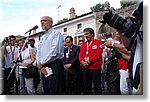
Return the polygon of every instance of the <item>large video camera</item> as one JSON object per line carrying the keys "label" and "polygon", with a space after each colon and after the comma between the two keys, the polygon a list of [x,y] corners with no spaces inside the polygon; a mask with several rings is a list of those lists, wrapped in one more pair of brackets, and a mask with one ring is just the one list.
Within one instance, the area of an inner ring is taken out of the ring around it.
{"label": "large video camera", "polygon": [[143,22],[143,0],[138,6],[136,10],[134,10],[134,13],[133,11],[132,16],[129,16],[125,19],[119,15],[115,13],[111,10],[107,10],[110,12],[105,13],[103,17],[103,21],[100,20],[101,23],[106,23],[110,26],[118,30],[119,31],[125,36],[129,38],[134,34],[137,29],[138,31],[141,26]]}

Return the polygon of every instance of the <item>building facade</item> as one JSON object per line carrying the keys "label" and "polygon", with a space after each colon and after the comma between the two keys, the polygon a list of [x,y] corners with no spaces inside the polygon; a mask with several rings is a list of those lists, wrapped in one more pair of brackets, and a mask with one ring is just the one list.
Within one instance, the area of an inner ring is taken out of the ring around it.
{"label": "building facade", "polygon": [[[88,27],[94,28],[93,29],[95,33],[95,38],[100,39],[100,34],[108,32],[112,32],[112,33],[116,31],[116,30],[111,27],[110,28],[107,24],[103,24],[98,21],[102,19],[103,19],[103,15],[109,10],[107,10],[108,8],[111,9],[116,13],[120,15],[124,18],[130,15],[134,9],[135,7],[135,5],[132,5],[132,6],[121,9],[121,8],[116,10],[111,7],[112,8],[110,8],[110,4],[107,2],[105,2],[105,5],[104,10],[101,10],[97,12],[92,12],[92,11],[88,13],[83,14],[79,16],[75,15],[75,9],[73,8],[70,9],[70,16],[69,20],[66,20],[62,22],[58,23],[54,25],[53,24],[53,28],[57,30],[63,34],[64,38],[67,36],[72,36],[74,40],[73,42],[74,44],[78,44],[78,41],[81,40],[85,40],[84,36],[83,35],[83,30]],[[35,38],[36,43],[35,46],[37,46],[37,42],[39,41],[41,36],[43,32],[40,32],[30,35]]]}
{"label": "building facade", "polygon": [[77,17],[70,19],[67,21],[60,24],[57,24],[53,26],[53,28],[61,32],[62,35],[63,33],[64,38],[67,36],[72,36],[74,39],[74,44],[78,44],[78,41],[81,40],[85,40],[83,34],[84,27],[85,28],[90,27],[94,29],[96,32],[96,20],[94,18],[93,12],[89,12],[89,13],[81,15],[82,16],[77,16]]}

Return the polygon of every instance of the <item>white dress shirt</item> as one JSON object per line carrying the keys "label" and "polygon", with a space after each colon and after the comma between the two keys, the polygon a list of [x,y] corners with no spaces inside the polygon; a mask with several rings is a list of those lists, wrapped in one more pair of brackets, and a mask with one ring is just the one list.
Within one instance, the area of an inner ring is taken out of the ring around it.
{"label": "white dress shirt", "polygon": [[47,63],[55,61],[57,59],[62,59],[64,56],[64,39],[62,34],[61,33],[57,31],[52,28],[51,28],[42,35],[44,36],[42,36],[37,48],[37,63],[41,63],[43,65]]}

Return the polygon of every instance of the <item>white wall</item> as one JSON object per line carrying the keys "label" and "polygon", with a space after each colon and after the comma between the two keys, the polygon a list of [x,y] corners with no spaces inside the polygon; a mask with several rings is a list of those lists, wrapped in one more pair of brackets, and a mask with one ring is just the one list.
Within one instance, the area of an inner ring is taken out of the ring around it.
{"label": "white wall", "polygon": [[[66,22],[55,26],[53,28],[57,30],[63,34],[64,38],[69,35],[70,37],[71,35],[74,39],[75,36],[79,36],[83,35],[83,30],[88,27],[94,28],[93,29],[95,33],[96,31],[96,19],[94,17],[93,13],[87,15],[71,20]],[[36,42],[35,45],[37,47],[39,40],[39,35],[34,35],[36,36],[32,36],[34,37]],[[82,28],[81,29],[77,29],[77,24],[81,24],[80,23],[82,24]],[[64,28],[67,28],[67,33],[64,33]],[[79,40],[77,37],[77,41]]]}
{"label": "white wall", "polygon": [[[2,61],[1,56],[2,58],[1,53],[1,48],[0,51],[0,93],[2,93],[3,89],[3,78],[2,74],[3,76],[2,71],[2,66],[1,59]],[[2,46],[1,43],[2,43],[0,38],[0,48]]]}
{"label": "white wall", "polygon": [[[61,32],[64,36],[64,38],[69,35],[70,36],[72,36],[74,38],[76,36],[82,35],[83,34],[83,30],[88,27],[94,28],[93,29],[96,33],[96,21],[93,14],[89,14],[89,15],[84,16],[77,19],[72,20],[67,22],[53,27],[55,29]],[[81,24],[80,23],[82,24],[82,28],[81,29],[77,29],[77,24]],[[64,33],[64,28],[67,28],[67,33]]]}

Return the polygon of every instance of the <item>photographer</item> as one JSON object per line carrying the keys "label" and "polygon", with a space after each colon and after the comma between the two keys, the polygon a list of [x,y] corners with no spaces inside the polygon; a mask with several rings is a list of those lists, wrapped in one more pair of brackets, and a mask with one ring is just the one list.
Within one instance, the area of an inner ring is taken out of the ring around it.
{"label": "photographer", "polygon": [[120,81],[119,66],[118,60],[121,56],[120,53],[113,47],[114,46],[110,44],[109,46],[110,41],[111,42],[118,44],[119,43],[111,38],[111,40],[106,40],[108,41],[103,44],[107,47],[107,50],[108,48],[107,55],[104,60],[105,65],[106,63],[107,69],[108,84],[108,88],[109,94],[114,95],[118,95],[122,94],[120,92]]}
{"label": "photographer", "polygon": [[[120,86],[121,94],[124,95],[129,95],[130,94],[129,91],[130,93],[130,88],[128,87],[129,83],[128,84],[129,74],[128,70],[129,72],[128,67],[128,61],[124,59],[124,58],[121,54],[122,58],[118,59],[119,65],[120,79]],[[120,45],[124,46],[124,45],[121,38],[121,33],[118,32],[117,31],[114,39],[120,42]],[[123,54],[127,56],[129,56],[130,51],[127,52],[128,53],[123,53],[123,51],[120,53]],[[124,48],[124,52],[128,51]]]}
{"label": "photographer", "polygon": [[[132,94],[137,94],[137,93],[140,88],[140,94],[144,94],[142,93],[143,89],[143,79],[140,79],[144,76],[142,74],[143,70],[142,66],[143,60],[142,54],[143,44],[143,31],[142,27],[143,21],[143,1],[141,1],[138,5],[136,9],[133,11],[132,15],[128,17],[125,19],[118,15],[119,14],[113,13],[110,9],[108,13],[105,13],[105,15],[103,17],[104,20],[99,22],[105,23],[121,32],[123,36],[128,37],[126,38],[131,38],[131,41],[128,47],[131,51],[132,50],[131,56],[129,60],[130,76],[132,88]],[[136,43],[135,49],[131,49],[132,46],[135,41]],[[114,45],[114,44],[109,42],[108,44],[111,44],[117,48],[118,45]],[[121,50],[121,48],[118,49]],[[119,46],[121,47],[120,44]]]}
{"label": "photographer", "polygon": [[4,41],[4,45],[2,47],[2,55],[4,59],[3,63],[4,61],[4,94],[6,95],[15,94],[10,91],[13,90],[14,90],[14,82],[16,79],[15,75],[15,71],[12,72],[10,77],[9,78],[8,80],[7,78],[11,71],[12,70],[14,58],[18,51],[18,49],[14,46],[14,42],[16,39],[16,37],[12,35],[9,35],[11,36],[5,38]]}

